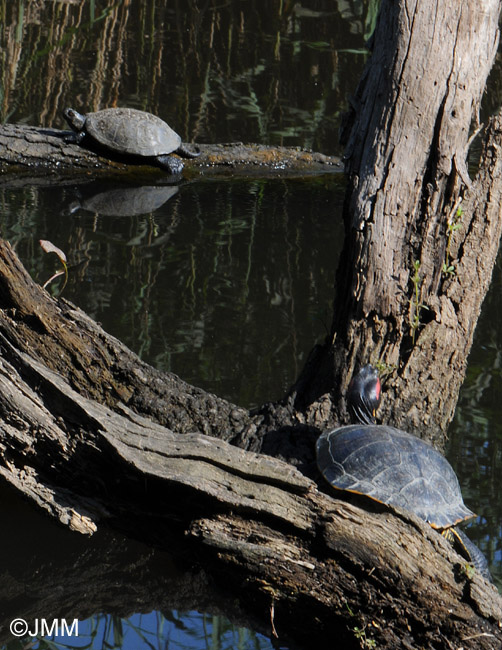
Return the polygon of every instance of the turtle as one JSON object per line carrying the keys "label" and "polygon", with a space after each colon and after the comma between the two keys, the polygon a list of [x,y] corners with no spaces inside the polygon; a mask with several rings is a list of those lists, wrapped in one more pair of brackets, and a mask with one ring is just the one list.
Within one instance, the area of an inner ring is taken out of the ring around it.
{"label": "turtle", "polygon": [[414,514],[446,537],[486,578],[491,579],[486,560],[481,552],[466,536],[455,528],[457,524],[476,516],[464,503],[458,479],[449,461],[427,442],[405,431],[389,426],[376,424],[375,415],[381,399],[381,386],[377,370],[369,363],[361,369],[350,382],[347,397],[349,411],[358,424],[347,425],[323,432],[319,437],[316,444],[317,466],[323,476],[333,488],[364,496],[390,506],[396,506]]}
{"label": "turtle", "polygon": [[66,137],[66,141],[80,144],[85,140],[98,145],[100,149],[118,154],[145,159],[145,163],[153,163],[173,174],[180,174],[183,168],[183,162],[177,157],[170,154],[188,158],[194,158],[200,155],[200,151],[192,152],[183,145],[180,136],[162,119],[150,113],[130,108],[110,108],[88,113],[83,115],[71,107],[63,110],[63,117],[74,132]]}

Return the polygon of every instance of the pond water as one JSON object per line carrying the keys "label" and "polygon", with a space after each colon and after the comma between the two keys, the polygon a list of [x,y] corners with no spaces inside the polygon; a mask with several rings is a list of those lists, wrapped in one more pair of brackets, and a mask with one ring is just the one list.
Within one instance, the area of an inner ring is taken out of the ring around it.
{"label": "pond water", "polygon": [[[282,395],[296,377],[314,343],[323,338],[330,323],[333,281],[343,236],[341,216],[344,187],[340,175],[292,179],[214,179],[143,188],[91,181],[78,185],[66,182],[49,187],[0,179],[0,235],[11,242],[32,276],[42,283],[54,273],[54,258],[41,252],[38,239],[48,239],[67,253],[71,271],[64,294],[150,363],[249,408]],[[299,3],[254,0],[200,1],[151,0],[147,2],[0,2],[3,17],[1,109],[3,121],[64,127],[59,113],[68,104],[82,110],[118,105],[145,109],[163,116],[187,141],[220,142],[235,140],[309,147],[327,153],[342,154],[336,137],[340,120],[366,59],[364,43],[373,28],[378,3],[310,0]],[[3,537],[0,571],[9,587],[0,597],[1,629],[20,612],[31,611],[32,620],[54,617],[54,610],[34,611],[27,604],[40,597],[41,582],[50,594],[68,593],[68,603],[79,603],[85,590],[69,585],[70,567],[78,567],[88,589],[88,618],[79,622],[79,637],[57,634],[56,642],[74,647],[272,648],[265,636],[232,625],[223,617],[169,609],[130,614],[139,583],[152,585],[164,569],[169,584],[168,558],[155,553],[132,580],[129,567],[147,552],[131,542],[102,532],[89,542],[58,527],[2,490],[3,518],[11,534]],[[467,504],[481,516],[469,526],[469,534],[486,554],[495,579],[502,582],[501,386],[502,347],[501,298],[502,271],[500,259],[477,332],[451,435],[448,457],[457,470]],[[99,609],[99,581],[92,574],[92,558],[106,558],[117,574],[124,605],[112,613]],[[485,113],[499,103],[497,83],[487,95]],[[19,640],[2,635],[6,647],[19,648]],[[38,647],[49,648],[50,635],[39,634]]]}

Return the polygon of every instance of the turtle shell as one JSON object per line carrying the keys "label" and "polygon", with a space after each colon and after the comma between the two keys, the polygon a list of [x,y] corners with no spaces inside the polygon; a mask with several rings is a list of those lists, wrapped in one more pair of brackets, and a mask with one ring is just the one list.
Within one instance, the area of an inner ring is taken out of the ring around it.
{"label": "turtle shell", "polygon": [[408,510],[427,522],[434,528],[445,529],[461,521],[476,516],[464,504],[458,480],[453,469],[447,460],[429,444],[410,434],[392,427],[379,425],[351,425],[324,432],[316,443],[317,464],[324,477],[334,488],[364,495],[382,503]]}
{"label": "turtle shell", "polygon": [[110,108],[86,114],[85,132],[104,147],[118,153],[143,156],[156,156],[170,153],[178,149],[181,144],[181,137],[161,119],[155,115],[135,109],[125,108]]}

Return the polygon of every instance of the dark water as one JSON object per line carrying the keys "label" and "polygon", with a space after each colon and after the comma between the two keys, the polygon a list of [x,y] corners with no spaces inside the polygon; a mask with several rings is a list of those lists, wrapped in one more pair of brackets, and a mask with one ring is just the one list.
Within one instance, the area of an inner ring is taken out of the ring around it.
{"label": "dark water", "polygon": [[502,312],[502,261],[500,253],[494,272],[491,286],[476,331],[474,345],[469,359],[468,374],[461,391],[453,423],[450,429],[450,443],[448,455],[457,472],[465,500],[479,516],[468,528],[468,534],[482,549],[489,561],[495,579],[500,590],[502,583],[502,420],[501,416],[502,400],[502,328],[500,316]]}
{"label": "dark water", "polygon": [[[340,216],[344,190],[342,178],[326,176],[302,179],[201,181],[146,189],[97,183],[42,188],[0,180],[0,235],[12,242],[32,276],[42,283],[54,273],[54,257],[43,254],[37,240],[48,239],[65,251],[71,268],[64,294],[150,363],[247,407],[279,397],[295,378],[313,344],[324,336],[331,319],[332,285],[343,234]],[[304,146],[328,153],[341,153],[336,136],[341,117],[365,61],[364,43],[374,24],[377,2],[307,1],[295,4],[281,1],[176,2],[162,0],[140,3],[116,2],[60,3],[0,2],[3,21],[1,103],[2,120],[63,127],[59,112],[68,104],[84,110],[116,105],[144,108],[162,116],[188,140],[215,142],[236,140]],[[501,455],[500,451],[502,335],[499,315],[502,277],[500,262],[478,328],[468,374],[451,431],[449,457],[458,473],[467,504],[481,516],[469,527],[469,533],[487,555],[495,578],[502,580]],[[39,587],[35,565],[43,567],[52,592],[69,590],[64,577],[71,563],[88,554],[106,555],[111,547],[123,547],[124,558],[141,557],[144,551],[103,533],[90,543],[61,529],[5,494],[3,515],[15,543],[4,539],[0,572],[12,589],[0,597],[1,624],[31,609],[25,604]],[[166,609],[129,617],[83,607],[90,614],[80,622],[79,637],[65,639],[71,647],[172,647],[271,648],[266,638],[231,624],[222,617]],[[134,610],[134,582],[117,568],[127,614]],[[496,75],[486,99],[485,114],[499,102]],[[26,556],[33,559],[32,575],[26,569]],[[145,569],[142,580],[152,580],[155,573]],[[153,558],[164,567],[165,558]],[[38,611],[39,618],[52,612]]]}
{"label": "dark water", "polygon": [[[62,189],[4,190],[2,236],[10,241],[34,278],[43,284],[57,268],[57,257],[44,255],[37,241],[48,238],[66,253],[71,268],[64,294],[157,368],[174,371],[187,380],[248,407],[282,395],[296,377],[313,343],[326,335],[330,325],[335,264],[344,237],[341,216],[343,185],[341,176],[326,176],[317,178],[267,181],[205,181],[177,186],[151,188],[165,201],[155,212],[130,216],[97,215],[90,206],[115,205],[124,191],[131,206],[135,192],[144,196],[145,189],[99,183]],[[29,234],[24,224],[19,228],[19,204],[30,217]]]}

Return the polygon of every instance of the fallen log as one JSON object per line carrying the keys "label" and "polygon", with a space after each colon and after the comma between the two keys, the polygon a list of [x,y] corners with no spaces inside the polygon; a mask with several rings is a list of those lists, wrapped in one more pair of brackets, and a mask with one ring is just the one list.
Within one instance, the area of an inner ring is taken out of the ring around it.
{"label": "fallen log", "polygon": [[[64,141],[71,132],[33,126],[5,124],[0,126],[0,172],[33,173],[37,170],[59,175],[70,172],[73,178],[80,173],[85,176],[91,172],[95,177],[103,174],[138,180],[150,178],[154,175],[163,178],[169,178],[165,171],[145,165],[131,164],[122,157],[99,153],[83,146]],[[326,155],[295,147],[268,146],[259,144],[244,144],[240,142],[223,144],[197,144],[201,154],[198,158],[185,160],[184,176],[192,178],[202,174],[274,175],[340,172],[344,169],[339,157]]]}
{"label": "fallen log", "polygon": [[[174,555],[191,574],[203,571],[220,604],[234,594],[239,617],[244,610],[258,628],[292,644],[331,647],[332,638],[342,639],[346,647],[359,647],[360,633],[385,648],[412,647],[448,648],[451,641],[463,639],[465,647],[490,648],[501,642],[502,602],[495,589],[472,570],[437,533],[411,515],[374,504],[352,504],[333,497],[312,480],[282,460],[237,448],[220,438],[237,438],[246,427],[260,437],[263,418],[188,385],[175,376],[154,371],[70,303],[52,298],[29,278],[7,242],[0,243],[0,476],[18,492],[70,528],[89,535],[104,525]],[[476,636],[476,643],[464,640]]]}

